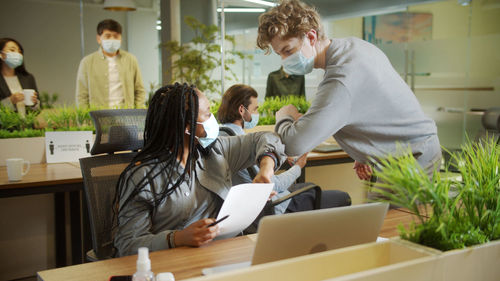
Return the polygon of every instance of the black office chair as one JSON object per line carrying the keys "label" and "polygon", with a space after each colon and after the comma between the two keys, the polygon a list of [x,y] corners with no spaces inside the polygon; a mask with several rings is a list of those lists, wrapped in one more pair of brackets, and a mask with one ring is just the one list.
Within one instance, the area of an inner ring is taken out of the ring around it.
{"label": "black office chair", "polygon": [[117,110],[102,110],[90,112],[93,121],[96,129],[96,138],[91,151],[91,155],[104,154],[80,159],[80,163],[84,184],[84,191],[87,202],[89,219],[93,249],[86,253],[86,260],[95,261],[110,258],[114,256],[113,237],[113,218],[116,219],[112,206],[115,195],[115,191],[118,178],[127,165],[131,162],[137,151],[143,147],[143,134],[146,115],[146,109],[121,109]]}

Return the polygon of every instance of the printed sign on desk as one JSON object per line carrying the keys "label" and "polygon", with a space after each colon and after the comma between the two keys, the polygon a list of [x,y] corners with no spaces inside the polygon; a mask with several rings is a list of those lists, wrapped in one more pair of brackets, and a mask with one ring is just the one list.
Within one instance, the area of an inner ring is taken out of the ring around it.
{"label": "printed sign on desk", "polygon": [[78,162],[79,158],[88,157],[90,156],[90,151],[93,141],[92,131],[61,131],[59,132],[45,132],[46,152],[46,157],[47,163],[74,162]]}

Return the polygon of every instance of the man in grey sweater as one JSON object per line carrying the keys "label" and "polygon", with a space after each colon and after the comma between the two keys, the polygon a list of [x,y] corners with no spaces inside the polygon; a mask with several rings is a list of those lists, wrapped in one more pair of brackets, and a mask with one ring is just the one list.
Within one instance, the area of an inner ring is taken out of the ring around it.
{"label": "man in grey sweater", "polygon": [[332,135],[343,149],[355,160],[355,169],[360,179],[369,180],[371,175],[370,159],[384,158],[387,154],[396,154],[398,143],[405,147],[409,147],[420,165],[430,174],[440,162],[441,153],[436,126],[433,120],[425,116],[415,96],[393,67],[383,52],[371,44],[357,38],[327,39],[320,24],[320,17],[314,9],[299,1],[293,0],[284,2],[260,16],[257,44],[260,48],[269,51],[270,47],[281,57],[285,72],[293,74],[307,74],[315,68],[325,69],[324,79],[318,87],[318,91],[310,108],[304,116],[300,115],[296,108],[291,105],[283,107],[276,114],[276,129],[285,144],[287,155],[300,155],[310,150]]}

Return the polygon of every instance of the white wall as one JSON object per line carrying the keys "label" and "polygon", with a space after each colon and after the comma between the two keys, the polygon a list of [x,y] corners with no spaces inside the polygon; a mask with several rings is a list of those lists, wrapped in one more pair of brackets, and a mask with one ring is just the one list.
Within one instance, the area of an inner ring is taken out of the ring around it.
{"label": "white wall", "polygon": [[135,12],[127,14],[128,27],[126,31],[128,35],[128,51],[135,55],[138,60],[146,92],[150,92],[150,84],[158,85],[161,84],[161,70],[159,42],[159,33],[156,29],[157,12],[153,11],[135,11]]}
{"label": "white wall", "polygon": [[[26,67],[35,77],[40,92],[45,91],[52,93],[56,92],[60,94],[59,103],[74,104],[75,98],[75,88],[77,68],[81,59],[80,10],[78,1],[34,0],[2,0],[0,12],[0,37],[12,37],[21,42],[25,50]],[[158,74],[159,62],[157,52],[152,51],[158,44],[156,25],[156,13],[152,10],[140,10],[133,12],[115,12],[103,10],[102,5],[85,3],[84,8],[84,55],[89,54],[97,50],[96,29],[98,22],[107,18],[111,18],[119,22],[124,29],[122,37],[122,48],[128,51],[128,45],[133,46],[130,51],[138,58],[146,89],[149,90],[149,81],[158,81]]]}

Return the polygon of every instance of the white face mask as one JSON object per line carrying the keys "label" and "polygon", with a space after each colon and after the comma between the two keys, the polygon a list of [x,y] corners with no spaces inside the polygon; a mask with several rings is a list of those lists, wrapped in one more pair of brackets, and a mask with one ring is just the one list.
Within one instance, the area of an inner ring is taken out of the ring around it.
{"label": "white face mask", "polygon": [[198,141],[203,148],[205,148],[215,141],[219,134],[219,126],[213,114],[211,114],[209,119],[203,122],[197,122],[197,123],[202,125],[207,135],[203,137],[198,138]]}
{"label": "white face mask", "polygon": [[[251,114],[251,116],[252,119],[250,121],[246,121],[243,116],[244,125],[245,130],[246,129],[250,129],[255,127],[258,123],[260,115],[258,114],[260,113],[258,113]],[[248,109],[245,108],[245,111],[246,109],[248,113],[249,112]]]}
{"label": "white face mask", "polygon": [[108,53],[113,54],[118,51],[121,46],[121,40],[109,39],[105,39],[107,40],[101,40],[103,50]]}
{"label": "white face mask", "polygon": [[19,53],[15,52],[4,52],[5,56],[4,62],[11,68],[14,69],[23,64],[23,55]]}
{"label": "white face mask", "polygon": [[[315,55],[307,59],[302,52],[303,45],[300,50],[296,52],[288,57],[282,60],[282,64],[285,72],[290,74],[297,75],[304,75],[309,73],[313,71]],[[303,40],[308,40],[307,38]]]}

